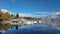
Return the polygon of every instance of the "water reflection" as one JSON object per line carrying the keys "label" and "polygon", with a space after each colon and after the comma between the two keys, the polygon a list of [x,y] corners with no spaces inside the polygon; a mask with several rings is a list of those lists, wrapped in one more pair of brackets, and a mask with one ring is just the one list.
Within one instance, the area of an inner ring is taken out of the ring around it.
{"label": "water reflection", "polygon": [[60,34],[60,30],[56,30],[46,25],[42,24],[36,24],[36,25],[24,26],[20,28],[16,25],[17,26],[11,27],[13,28],[9,30],[2,34]]}
{"label": "water reflection", "polygon": [[10,24],[0,24],[0,33],[3,32],[7,31],[11,26]]}
{"label": "water reflection", "polygon": [[16,27],[15,25],[17,31],[18,27],[16,24]]}
{"label": "water reflection", "polygon": [[0,34],[2,34],[1,31]]}

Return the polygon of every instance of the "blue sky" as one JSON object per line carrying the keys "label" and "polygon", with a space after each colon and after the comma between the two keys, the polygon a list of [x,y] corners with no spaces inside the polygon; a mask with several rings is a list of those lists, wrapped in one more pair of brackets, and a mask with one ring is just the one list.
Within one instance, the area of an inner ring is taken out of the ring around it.
{"label": "blue sky", "polygon": [[45,16],[51,13],[55,12],[59,12],[60,10],[60,0],[0,0],[0,8],[6,9],[16,14],[19,13],[20,14],[24,14],[31,15],[36,17],[39,16],[37,17],[44,16]]}

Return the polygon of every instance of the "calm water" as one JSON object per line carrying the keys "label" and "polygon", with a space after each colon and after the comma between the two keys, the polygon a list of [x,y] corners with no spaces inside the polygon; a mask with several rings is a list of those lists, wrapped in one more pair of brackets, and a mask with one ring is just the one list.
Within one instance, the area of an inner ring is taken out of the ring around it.
{"label": "calm water", "polygon": [[34,24],[36,25],[26,26],[16,29],[15,27],[6,31],[7,32],[1,33],[4,34],[60,34],[60,30],[56,30],[46,25],[42,24]]}

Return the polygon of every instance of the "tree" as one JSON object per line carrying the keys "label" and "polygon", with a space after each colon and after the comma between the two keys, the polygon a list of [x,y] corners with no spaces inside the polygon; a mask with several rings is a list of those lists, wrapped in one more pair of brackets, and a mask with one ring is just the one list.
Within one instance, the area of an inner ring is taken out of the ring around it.
{"label": "tree", "polygon": [[4,19],[2,18],[0,18],[0,21],[4,21]]}
{"label": "tree", "polygon": [[1,15],[3,16],[0,16],[6,20],[10,20],[11,18],[11,16],[8,12]]}
{"label": "tree", "polygon": [[12,17],[15,15],[11,14]]}
{"label": "tree", "polygon": [[17,18],[19,18],[19,14],[17,12],[16,17]]}
{"label": "tree", "polygon": [[0,9],[0,11],[0,18],[2,14],[1,11]]}
{"label": "tree", "polygon": [[34,18],[30,17],[23,17],[28,20],[32,20]]}
{"label": "tree", "polygon": [[5,20],[2,18],[0,18],[0,25],[3,23],[1,22]]}
{"label": "tree", "polygon": [[11,17],[12,19],[16,17],[15,16],[14,14],[11,14]]}

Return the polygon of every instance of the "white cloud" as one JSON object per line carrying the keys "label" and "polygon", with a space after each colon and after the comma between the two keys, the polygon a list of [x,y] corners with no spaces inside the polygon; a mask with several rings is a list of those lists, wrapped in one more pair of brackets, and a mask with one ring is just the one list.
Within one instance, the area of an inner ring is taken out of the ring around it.
{"label": "white cloud", "polygon": [[55,12],[55,14],[60,14],[60,12]]}
{"label": "white cloud", "polygon": [[13,13],[5,9],[1,9],[0,8],[1,12],[6,13],[7,12],[11,14]]}
{"label": "white cloud", "polygon": [[24,17],[32,17],[32,15],[28,14],[19,13],[19,16]]}
{"label": "white cloud", "polygon": [[35,14],[48,14],[50,12],[35,12]]}

